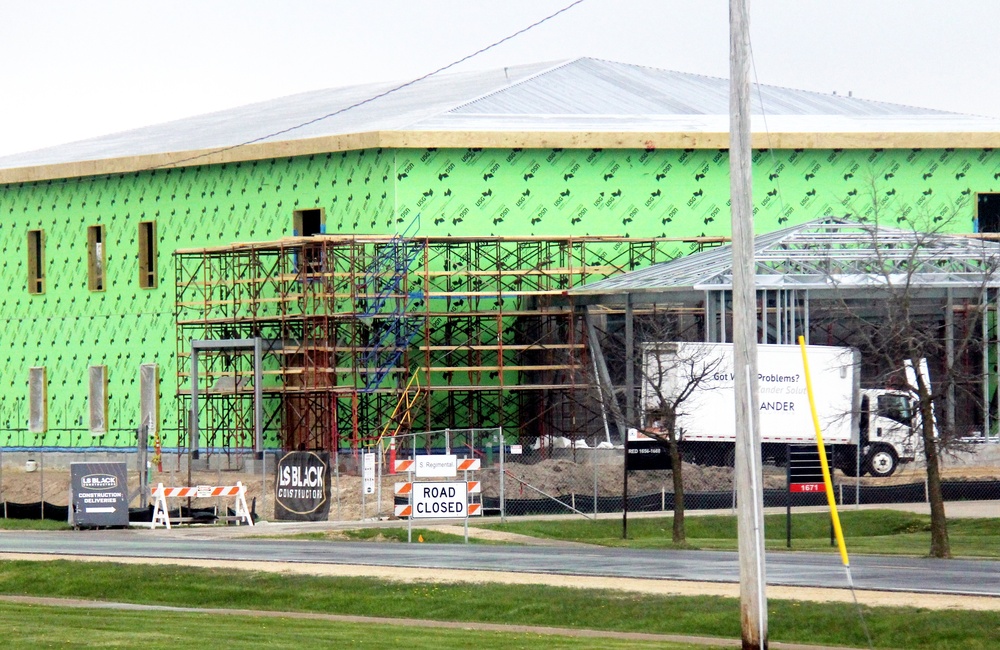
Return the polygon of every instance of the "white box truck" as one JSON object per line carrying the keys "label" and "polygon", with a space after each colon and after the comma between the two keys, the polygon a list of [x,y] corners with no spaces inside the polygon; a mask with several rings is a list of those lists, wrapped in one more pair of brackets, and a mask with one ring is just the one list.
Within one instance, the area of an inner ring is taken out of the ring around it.
{"label": "white box truck", "polygon": [[[814,396],[824,442],[832,451],[831,465],[852,477],[864,472],[876,477],[892,476],[899,464],[912,461],[915,455],[914,412],[912,400],[905,391],[860,388],[860,353],[853,348],[810,345],[807,349]],[[659,393],[670,397],[691,384],[691,378],[705,375],[678,408],[676,425],[684,457],[698,464],[732,465],[735,451],[735,417],[732,343],[645,343],[642,349],[642,380],[643,430],[662,434]],[[785,463],[787,445],[816,444],[800,348],[794,345],[758,345],[759,412],[763,462]]]}

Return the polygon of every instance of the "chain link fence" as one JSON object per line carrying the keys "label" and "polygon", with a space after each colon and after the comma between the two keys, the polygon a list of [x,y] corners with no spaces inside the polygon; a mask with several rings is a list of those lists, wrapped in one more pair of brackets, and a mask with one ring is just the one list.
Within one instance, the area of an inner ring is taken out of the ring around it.
{"label": "chain link fence", "polygon": [[[481,492],[474,495],[484,515],[508,518],[559,515],[590,518],[623,512],[626,477],[622,445],[584,443],[563,438],[543,437],[513,441],[499,429],[444,430],[395,437],[395,452],[390,439],[370,451],[376,454],[374,491],[365,493],[360,450],[342,449],[331,455],[329,521],[362,523],[395,518],[394,506],[406,500],[394,494],[395,484],[411,480],[410,475],[393,473],[392,459],[411,459],[419,455],[454,454],[458,459],[478,458],[481,469],[456,478],[480,482]],[[149,505],[140,488],[141,467],[135,451],[101,451],[78,453],[0,450],[0,499],[5,517],[65,519],[69,500],[69,462],[124,462],[128,469],[130,506],[135,509]],[[247,498],[259,519],[274,519],[275,467],[280,454],[268,452],[263,461],[251,451],[205,454],[188,469],[187,452],[164,451],[161,462],[145,468],[148,486],[233,485],[238,481],[248,488]],[[1000,501],[1000,441],[982,436],[945,449],[942,455],[943,494],[946,502],[965,501]],[[851,477],[836,469],[833,476],[835,498],[842,505],[923,503],[927,501],[926,468],[919,455],[914,462],[903,464],[890,477]],[[686,510],[733,511],[735,504],[733,473],[728,455],[684,452],[681,472]],[[674,473],[670,470],[635,470],[627,473],[629,512],[672,512],[675,500]],[[788,497],[786,467],[779,461],[763,465],[764,506],[784,506]],[[826,505],[823,494],[795,493],[791,505]],[[198,505],[223,510],[230,504],[220,500]]]}

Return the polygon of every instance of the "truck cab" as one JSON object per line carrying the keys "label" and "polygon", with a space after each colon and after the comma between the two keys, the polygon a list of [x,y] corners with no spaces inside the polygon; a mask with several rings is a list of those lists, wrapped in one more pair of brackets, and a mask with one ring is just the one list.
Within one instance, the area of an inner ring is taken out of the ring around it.
{"label": "truck cab", "polygon": [[[914,460],[917,438],[915,428],[919,421],[912,396],[903,391],[876,389],[861,389],[860,394],[859,430],[860,468],[862,474],[867,473],[874,477],[887,477],[893,474],[900,463],[907,463]],[[858,470],[858,458],[843,459],[839,466],[847,475],[855,475]]]}

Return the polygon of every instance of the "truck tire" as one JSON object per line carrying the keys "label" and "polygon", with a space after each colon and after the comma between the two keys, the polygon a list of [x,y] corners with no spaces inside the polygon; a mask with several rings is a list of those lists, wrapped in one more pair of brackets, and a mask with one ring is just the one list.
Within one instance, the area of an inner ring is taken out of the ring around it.
{"label": "truck tire", "polygon": [[873,477],[879,478],[891,476],[896,470],[898,466],[898,455],[891,446],[880,444],[873,447],[867,456],[865,467],[868,473]]}

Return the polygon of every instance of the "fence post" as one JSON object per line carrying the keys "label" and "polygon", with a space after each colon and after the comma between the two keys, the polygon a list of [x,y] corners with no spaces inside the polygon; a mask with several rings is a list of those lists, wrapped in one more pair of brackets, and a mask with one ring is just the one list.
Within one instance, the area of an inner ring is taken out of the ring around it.
{"label": "fence post", "polygon": [[341,509],[341,491],[339,485],[339,441],[335,453],[335,486],[337,493],[337,521],[343,521]]}
{"label": "fence post", "polygon": [[502,426],[499,427],[500,457],[500,479],[499,483],[500,497],[500,509],[501,523],[506,523],[505,512],[505,440]]}
{"label": "fence post", "polygon": [[267,488],[266,475],[266,454],[262,443],[260,451],[261,473],[260,513],[262,519],[266,516],[265,512],[266,508]]}
{"label": "fence post", "polygon": [[598,449],[595,447],[592,452],[592,457],[594,469],[593,481],[593,504],[594,520],[597,521],[598,511],[598,507],[597,503],[598,499],[598,468],[597,457]]}
{"label": "fence post", "polygon": [[382,494],[383,458],[384,460],[383,447],[384,441],[380,439],[378,446],[377,478],[377,487],[376,498],[377,502],[376,515],[376,521],[381,521],[381,509],[382,505],[381,498]]}

